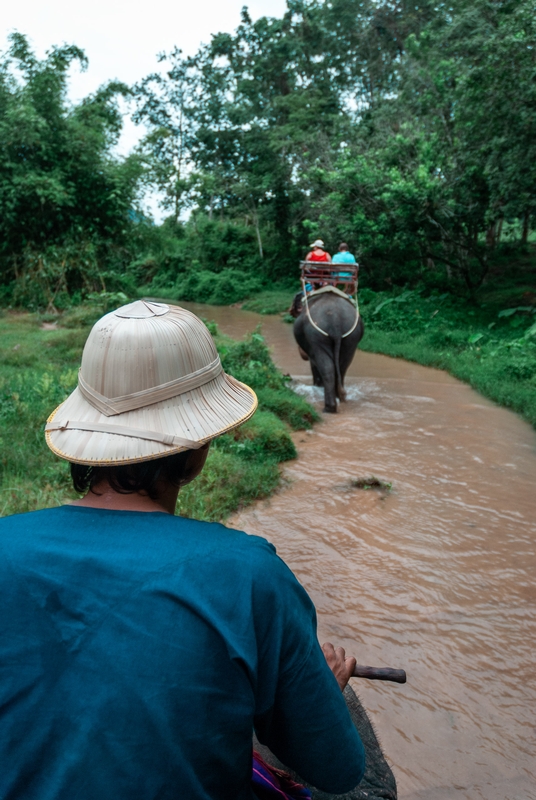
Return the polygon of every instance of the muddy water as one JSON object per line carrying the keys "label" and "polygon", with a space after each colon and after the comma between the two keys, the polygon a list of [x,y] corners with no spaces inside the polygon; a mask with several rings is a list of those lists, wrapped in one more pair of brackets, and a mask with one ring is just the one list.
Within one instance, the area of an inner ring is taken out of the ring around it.
{"label": "muddy water", "polygon": [[[500,409],[445,373],[380,356],[357,353],[348,382],[350,399],[336,416],[327,416],[314,432],[295,436],[300,458],[284,468],[290,485],[269,500],[249,508],[229,521],[231,525],[269,538],[306,587],[318,608],[320,637],[344,645],[362,663],[406,668],[409,682],[404,686],[353,681],[379,732],[397,778],[400,797],[406,800],[529,800],[536,797],[536,692],[534,674],[536,619],[536,434],[511,412]],[[218,322],[223,331],[238,337],[260,322],[279,366],[296,377],[297,389],[320,404],[321,394],[308,385],[307,365],[297,356],[290,325],[235,310],[197,307],[197,311]],[[390,494],[352,489],[352,479],[373,474],[393,484]]]}

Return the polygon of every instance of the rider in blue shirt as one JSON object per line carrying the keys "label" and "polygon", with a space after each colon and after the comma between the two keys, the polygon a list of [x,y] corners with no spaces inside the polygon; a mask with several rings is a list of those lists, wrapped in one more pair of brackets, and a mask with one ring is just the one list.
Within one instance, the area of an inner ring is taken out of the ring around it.
{"label": "rider in blue shirt", "polygon": [[332,263],[355,264],[356,260],[353,254],[349,252],[348,244],[344,243],[341,243],[338,248],[339,252],[335,254],[332,258]]}
{"label": "rider in blue shirt", "polygon": [[[251,774],[252,732],[313,785],[340,794],[357,784],[363,773],[363,749],[340,690],[317,641],[315,609],[305,591],[266,540],[214,524],[176,517],[155,505],[143,511],[72,505],[0,519],[0,585],[3,611],[0,617],[0,797],[16,800],[252,800]],[[125,509],[133,495],[119,495]]]}
{"label": "rider in blue shirt", "polygon": [[0,519],[0,798],[12,800],[251,800],[258,795],[252,787],[252,731],[281,760],[321,790],[339,795],[354,788],[364,775],[364,748],[341,694],[356,664],[342,649],[317,643],[315,607],[302,586],[266,540],[210,523],[175,516],[178,491],[202,472],[211,440],[251,418],[258,404],[253,390],[224,373],[210,333],[200,320],[185,309],[139,300],[108,314],[93,327],[84,349],[77,388],[51,415],[45,427],[46,442],[54,453],[70,462],[74,488],[83,497],[65,506]]}

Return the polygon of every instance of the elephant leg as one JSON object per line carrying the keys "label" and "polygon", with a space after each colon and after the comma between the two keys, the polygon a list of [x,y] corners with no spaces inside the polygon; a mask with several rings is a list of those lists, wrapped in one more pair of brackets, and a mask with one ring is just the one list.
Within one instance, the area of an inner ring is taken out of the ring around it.
{"label": "elephant leg", "polygon": [[346,400],[346,391],[344,388],[344,381],[347,370],[352,362],[356,352],[357,346],[363,335],[363,324],[361,318],[355,331],[347,338],[341,339],[341,344],[339,358],[339,367],[342,393],[345,397],[340,397],[341,400]]}
{"label": "elephant leg", "polygon": [[314,361],[312,359],[310,363],[311,367],[313,381],[313,385],[318,387],[322,387],[323,385],[322,377]]}
{"label": "elephant leg", "polygon": [[324,401],[325,403],[323,411],[327,413],[337,413],[336,386],[336,373],[332,355],[329,351],[320,351],[316,359],[316,365],[320,374],[324,391]]}
{"label": "elephant leg", "polygon": [[347,397],[347,393],[344,385],[345,375],[353,359],[355,352],[355,346],[345,346],[344,339],[341,348],[339,358],[340,381],[339,398],[342,401],[346,401]]}
{"label": "elephant leg", "polygon": [[326,413],[337,413],[337,383],[336,366],[335,362],[332,341],[323,336],[317,339],[317,349],[315,353],[315,364],[319,372],[324,390],[324,406],[323,411]]}
{"label": "elephant leg", "polygon": [[305,361],[309,361],[309,357],[307,353],[298,345],[299,354],[301,358]]}
{"label": "elephant leg", "polygon": [[278,768],[286,770],[294,780],[306,786],[311,790],[313,800],[397,800],[398,795],[395,778],[384,756],[376,735],[364,708],[351,687],[347,685],[344,695],[351,717],[365,748],[366,756],[366,768],[364,777],[357,787],[343,795],[333,795],[321,791],[309,785],[294,772],[281,764],[268,748],[260,744],[254,738],[254,749],[258,751],[267,763]]}

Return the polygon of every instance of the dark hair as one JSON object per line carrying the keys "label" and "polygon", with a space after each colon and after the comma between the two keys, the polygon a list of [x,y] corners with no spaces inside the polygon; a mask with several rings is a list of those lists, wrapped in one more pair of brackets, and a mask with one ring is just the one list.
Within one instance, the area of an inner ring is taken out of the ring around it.
{"label": "dark hair", "polygon": [[113,490],[121,494],[144,492],[153,500],[157,500],[158,494],[156,486],[158,481],[163,478],[178,487],[186,476],[186,466],[191,450],[187,450],[177,454],[139,463],[107,466],[96,466],[71,463],[70,467],[74,489],[81,494],[90,491],[103,480],[107,481]]}
{"label": "dark hair", "polygon": [[348,245],[344,242],[339,245],[339,251],[348,251],[349,249]]}

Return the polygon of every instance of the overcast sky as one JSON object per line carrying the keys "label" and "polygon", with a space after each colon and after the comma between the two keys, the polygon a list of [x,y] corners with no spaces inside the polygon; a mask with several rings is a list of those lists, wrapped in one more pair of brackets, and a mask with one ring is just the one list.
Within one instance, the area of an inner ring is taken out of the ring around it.
{"label": "overcast sky", "polygon": [[[0,50],[6,49],[8,33],[16,30],[28,36],[38,56],[42,57],[51,45],[75,44],[84,50],[89,60],[87,72],[81,72],[77,65],[71,68],[70,97],[74,100],[79,100],[110,79],[118,79],[130,85],[158,68],[156,56],[163,51],[168,52],[177,46],[187,54],[193,54],[201,43],[209,42],[211,34],[221,31],[233,31],[239,23],[241,6],[247,5],[254,19],[263,16],[281,16],[286,6],[285,0],[159,0],[86,0],[82,2],[74,0],[4,0],[0,14]],[[127,120],[120,147],[121,152],[127,152],[137,139],[138,130]]]}

